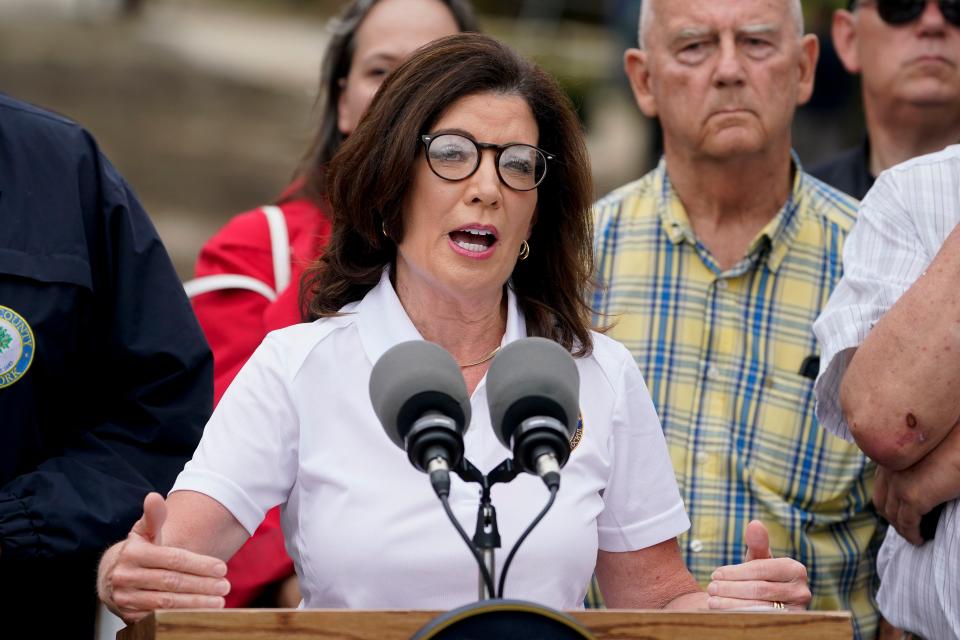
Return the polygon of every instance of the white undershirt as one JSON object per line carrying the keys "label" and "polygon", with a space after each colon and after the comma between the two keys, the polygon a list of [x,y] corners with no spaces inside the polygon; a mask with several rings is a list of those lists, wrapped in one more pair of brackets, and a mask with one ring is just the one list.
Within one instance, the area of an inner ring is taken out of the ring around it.
{"label": "white undershirt", "polygon": [[[951,231],[960,223],[960,144],[897,166],[883,173],[863,201],[855,227],[845,243],[843,259],[844,275],[813,328],[822,347],[821,370],[815,385],[818,421],[828,430],[850,441],[854,440],[840,408],[840,382],[856,347],[860,345],[873,327],[928,267]],[[890,527],[877,559],[881,586],[877,598],[883,617],[895,625],[929,639],[960,640],[960,511],[955,500],[943,510],[934,540],[916,548]]]}
{"label": "white undershirt", "polygon": [[[208,424],[196,453],[172,489],[200,491],[222,503],[252,535],[268,509],[280,503],[287,547],[295,563],[306,607],[447,609],[476,600],[478,572],[472,556],[447,519],[425,476],[410,465],[404,452],[389,441],[374,415],[367,392],[372,365],[390,347],[405,340],[422,339],[403,309],[386,275],[362,301],[345,306],[346,315],[272,332],[230,385]],[[689,527],[657,417],[638,369],[624,346],[595,333],[593,355],[578,359],[583,436],[563,470],[557,502],[517,553],[507,580],[506,597],[530,600],[558,608],[580,607],[600,549],[615,552],[633,551],[675,537]],[[540,479],[524,474],[507,485],[496,485],[492,492],[504,546],[497,553],[498,573],[510,547],[547,501],[548,493]],[[486,473],[511,454],[496,439],[490,425],[484,379],[471,397],[473,418],[465,438],[466,458]],[[453,478],[450,503],[469,535],[475,529],[478,487]],[[510,292],[504,345],[526,335],[525,323]]]}

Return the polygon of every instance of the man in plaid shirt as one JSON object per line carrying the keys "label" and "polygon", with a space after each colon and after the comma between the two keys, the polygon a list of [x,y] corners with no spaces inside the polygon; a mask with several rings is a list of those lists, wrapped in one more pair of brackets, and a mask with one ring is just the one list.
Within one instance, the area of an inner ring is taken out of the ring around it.
{"label": "man in plaid shirt", "polygon": [[818,46],[815,36],[803,34],[800,0],[647,0],[642,7],[639,48],[627,51],[624,65],[642,113],[661,120],[665,154],[656,170],[602,198],[596,205],[596,246],[599,286],[593,300],[599,324],[613,324],[610,335],[631,349],[646,380],[661,420],[692,527],[679,541],[689,568],[711,595],[711,608],[743,606],[742,599],[769,577],[738,584],[711,582],[714,568],[758,556],[755,519],[765,524],[772,556],[789,556],[807,565],[814,609],[852,609],[857,638],[873,638],[877,628],[875,553],[880,541],[880,521],[870,503],[873,467],[857,448],[818,429],[814,414],[813,383],[818,370],[818,352],[812,324],[841,276],[841,249],[855,217],[856,201],[804,173],[791,149],[791,122],[795,108],[810,98]]}

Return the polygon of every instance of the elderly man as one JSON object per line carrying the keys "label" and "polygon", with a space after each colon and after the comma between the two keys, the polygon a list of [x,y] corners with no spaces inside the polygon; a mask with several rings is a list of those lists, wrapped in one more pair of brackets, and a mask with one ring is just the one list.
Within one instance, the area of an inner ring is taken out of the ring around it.
{"label": "elderly man", "polygon": [[649,0],[643,4],[640,29],[641,48],[625,52],[625,65],[637,102],[645,115],[661,119],[665,156],[654,171],[604,197],[596,206],[596,252],[601,283],[593,301],[602,322],[613,323],[610,334],[631,348],[648,383],[663,426],[693,528],[680,540],[689,568],[713,596],[711,607],[742,606],[744,594],[775,593],[779,585],[756,574],[753,584],[717,580],[711,572],[716,565],[737,563],[747,552],[755,558],[757,541],[743,541],[746,524],[755,517],[767,524],[773,554],[792,556],[808,566],[813,609],[852,609],[858,638],[873,638],[877,624],[874,552],[879,543],[879,519],[870,506],[872,467],[857,448],[818,430],[813,414],[813,383],[817,370],[817,345],[811,326],[840,276],[840,250],[853,221],[856,201],[805,174],[791,151],[790,125],[795,108],[810,97],[818,48],[816,37],[804,34],[799,0]]}
{"label": "elderly man", "polygon": [[[928,639],[960,639],[960,463],[960,314],[957,286],[960,281],[960,146],[952,146],[936,154],[920,157],[883,172],[865,200],[844,254],[845,274],[814,329],[823,346],[822,369],[816,385],[818,417],[826,428],[858,443],[880,466],[873,501],[896,529],[888,531],[878,561],[881,584],[878,599],[883,616],[896,625]],[[927,532],[920,519],[946,501],[946,506]]]}
{"label": "elderly man", "polygon": [[847,71],[861,74],[867,137],[862,144],[811,170],[813,175],[861,200],[881,171],[910,158],[939,150],[960,140],[960,3],[941,0],[850,0],[847,10],[837,10],[833,16],[832,37],[836,50]]}

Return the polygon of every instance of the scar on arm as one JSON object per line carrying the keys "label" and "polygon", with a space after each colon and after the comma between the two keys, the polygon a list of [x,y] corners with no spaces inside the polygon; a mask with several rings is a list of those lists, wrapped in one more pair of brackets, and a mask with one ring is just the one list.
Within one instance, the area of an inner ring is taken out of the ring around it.
{"label": "scar on arm", "polygon": [[921,430],[917,430],[918,422],[916,418],[911,412],[906,415],[905,421],[909,431],[902,433],[897,439],[897,445],[902,447],[907,444],[914,443],[923,443],[927,438],[926,434]]}

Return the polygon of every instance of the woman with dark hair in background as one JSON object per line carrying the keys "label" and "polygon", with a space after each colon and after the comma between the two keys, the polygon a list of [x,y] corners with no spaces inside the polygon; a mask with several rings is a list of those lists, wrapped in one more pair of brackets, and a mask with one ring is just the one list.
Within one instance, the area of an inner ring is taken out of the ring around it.
{"label": "woman with dark hair in background", "polygon": [[[569,99],[550,76],[492,38],[468,33],[445,38],[421,49],[389,77],[364,118],[330,164],[328,182],[334,220],[331,242],[309,279],[308,311],[316,321],[271,333],[238,375],[206,427],[201,443],[166,500],[153,493],[145,500],[144,515],[125,540],[106,551],[97,577],[101,599],[130,622],[158,607],[222,607],[224,564],[274,505],[282,504],[287,547],[295,561],[306,607],[447,609],[476,600],[475,560],[454,532],[426,478],[384,434],[367,394],[372,368],[386,350],[402,342],[427,339],[446,349],[458,364],[470,396],[473,420],[464,440],[465,456],[485,474],[511,454],[492,433],[484,377],[500,347],[531,335],[553,340],[573,355],[579,376],[580,439],[573,441],[556,502],[516,558],[506,595],[565,609],[580,607],[594,568],[608,605],[629,608],[706,608],[708,598],[685,568],[675,537],[689,527],[657,416],[637,366],[624,346],[590,330],[590,311],[582,297],[592,276],[591,173],[583,135]],[[504,548],[511,548],[545,502],[548,492],[538,477],[526,474],[493,489]],[[477,489],[453,477],[448,504],[461,522],[476,515]],[[810,601],[805,579],[784,587],[784,601]]]}
{"label": "woman with dark hair in background", "polygon": [[[351,0],[332,24],[332,35],[323,60],[318,101],[320,116],[318,129],[293,182],[276,204],[239,214],[204,245],[196,265],[196,278],[186,284],[197,316],[214,353],[215,369],[214,385],[215,403],[268,332],[300,322],[303,316],[298,300],[300,274],[322,251],[330,232],[330,216],[324,187],[326,166],[344,140],[354,129],[386,75],[420,46],[437,38],[459,32],[477,30],[469,0]],[[229,563],[229,577],[234,588],[227,597],[227,606],[249,606],[256,601],[294,607],[299,600],[293,564],[285,552],[278,511],[272,510],[256,534]]]}

